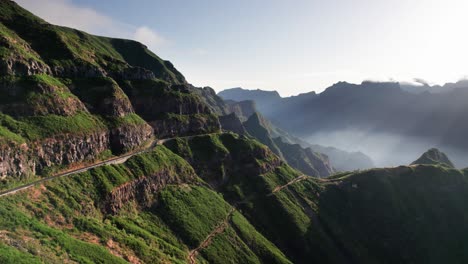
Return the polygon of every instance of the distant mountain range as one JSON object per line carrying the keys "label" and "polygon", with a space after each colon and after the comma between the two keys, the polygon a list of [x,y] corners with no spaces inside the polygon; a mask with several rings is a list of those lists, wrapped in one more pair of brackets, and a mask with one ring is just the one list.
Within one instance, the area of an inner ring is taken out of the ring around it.
{"label": "distant mountain range", "polygon": [[[358,128],[374,125],[378,129],[409,133],[398,124],[413,117],[414,129],[427,129],[426,134],[440,132],[439,127],[455,133],[452,139],[461,140],[464,132],[463,91],[454,90],[442,96],[416,95],[400,90],[396,84],[340,84],[319,95],[312,93],[289,98],[275,96],[276,104],[255,97],[267,117],[259,113],[253,101],[224,101],[210,88],[193,87],[170,62],[162,59],[138,42],[94,36],[78,30],[52,25],[10,1],[0,0],[0,264],[83,263],[121,264],[130,263],[214,263],[278,264],[305,263],[468,263],[468,170],[453,169],[447,155],[436,149],[430,149],[410,166],[335,173],[339,170],[372,166],[363,154],[309,144],[289,133],[306,135],[312,131],[322,131],[332,136],[348,121]],[[346,136],[343,141],[365,147],[364,137]],[[391,152],[394,157],[402,156],[402,148]],[[444,124],[440,120],[453,117],[458,119]],[[386,146],[383,139],[376,146]],[[438,102],[445,107],[434,108]],[[408,159],[414,160],[422,151]]]}
{"label": "distant mountain range", "polygon": [[285,128],[294,135],[304,138],[309,142],[333,146],[349,150],[360,150],[369,155],[381,166],[388,165],[408,164],[413,157],[431,147],[438,147],[449,153],[453,158],[455,164],[462,167],[468,165],[467,159],[468,143],[466,137],[468,129],[468,81],[461,81],[454,84],[448,84],[438,87],[426,85],[428,89],[447,89],[442,93],[432,93],[428,92],[416,93],[417,86],[394,83],[364,82],[358,85],[340,81],[319,94],[312,92],[284,98],[274,91],[250,90],[239,88],[228,89],[219,93],[222,98],[235,101],[254,100],[259,111],[279,127]]}

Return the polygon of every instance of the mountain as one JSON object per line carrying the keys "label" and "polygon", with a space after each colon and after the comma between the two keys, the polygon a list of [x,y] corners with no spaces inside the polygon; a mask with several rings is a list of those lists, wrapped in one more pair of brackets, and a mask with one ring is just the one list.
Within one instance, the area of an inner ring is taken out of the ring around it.
{"label": "mountain", "polygon": [[362,169],[367,169],[376,167],[373,160],[362,152],[350,152],[342,150],[337,148],[331,147],[327,147],[315,144],[302,143],[302,145],[308,146],[314,151],[319,153],[323,153],[328,156],[334,168],[338,171],[352,171]]}
{"label": "mountain", "polygon": [[441,86],[442,85],[430,85],[426,82],[422,80],[416,80],[420,83],[416,85],[408,83],[400,83],[401,88],[406,91],[408,92],[417,94],[426,92],[433,93],[444,93],[453,91],[453,90],[461,88],[464,89],[468,87],[468,80],[463,79],[453,83],[447,83]]}
{"label": "mountain", "polygon": [[[290,133],[306,140],[310,143],[331,146],[348,151],[360,151],[370,156],[380,166],[394,166],[398,164],[408,164],[413,157],[433,146],[445,149],[458,167],[466,166],[465,162],[468,155],[468,145],[464,135],[468,132],[467,119],[468,107],[466,103],[468,96],[468,89],[463,87],[467,82],[459,82],[457,87],[448,92],[435,94],[427,93],[415,94],[402,90],[400,83],[387,83],[365,82],[358,84],[339,82],[328,88],[323,92],[315,96],[302,101],[295,99],[297,103],[287,103],[293,98],[289,97],[280,99],[274,106],[262,105],[262,101],[255,101],[259,109],[265,109],[261,112],[278,127],[287,128]],[[240,96],[241,90],[237,89],[236,99],[249,100],[250,91],[244,91],[244,96]],[[227,100],[231,99],[228,92],[220,92],[220,96]]]}
{"label": "mountain", "polygon": [[10,1],[1,1],[0,32],[0,99],[0,156],[1,160],[0,173],[7,181],[26,175],[45,174],[76,164],[84,163],[138,149],[154,136],[161,137],[219,131],[219,121],[200,96],[193,92],[194,88],[187,84],[182,74],[175,69],[170,62],[162,60],[143,45],[134,41],[93,36],[81,31],[49,24]]}
{"label": "mountain", "polygon": [[[293,136],[288,133],[271,122],[266,122],[266,118],[262,116],[262,121],[252,122],[251,126],[257,124],[264,123],[263,129],[258,129],[250,128],[254,131],[263,130],[267,129],[269,135],[265,136],[266,132],[254,132],[250,134],[256,135],[259,141],[269,146],[273,146],[273,149],[278,149],[272,141],[274,138],[278,138],[282,142],[295,145],[298,144],[304,149],[310,148],[312,152],[321,153],[325,154],[330,160],[333,167],[339,171],[351,171],[359,169],[366,169],[376,167],[370,157],[361,152],[350,152],[332,147],[327,147],[317,144],[311,144],[302,139]],[[255,90],[244,90],[240,87],[223,91],[218,94],[231,99],[225,100],[228,107],[229,111],[233,112],[243,120],[247,120],[254,112],[267,109],[272,105],[276,105],[283,107],[286,103],[284,99],[267,91]],[[314,93],[311,93],[287,98],[290,104],[307,101],[309,98],[313,98],[317,95]],[[255,100],[249,100],[255,97],[257,101],[262,97],[262,93],[266,98],[260,99],[261,103],[257,104]],[[304,153],[295,153],[294,156],[304,156]],[[298,161],[290,161],[297,165]],[[234,129],[231,131],[239,131],[239,128]],[[240,100],[242,101],[234,101],[234,99]],[[270,118],[275,119],[272,115]],[[311,161],[303,161],[308,163]]]}
{"label": "mountain", "polygon": [[431,165],[438,165],[445,166],[450,168],[454,168],[454,166],[452,162],[451,162],[446,154],[435,148],[431,148],[433,149],[430,149],[426,152],[419,158],[415,161],[410,164],[413,165],[426,164]]}
{"label": "mountain", "polygon": [[248,134],[254,137],[255,139],[269,147],[274,153],[284,160],[291,166],[307,175],[312,176],[323,177],[331,175],[334,171],[334,170],[327,156],[323,154],[314,152],[309,148],[304,148],[297,144],[293,144],[288,142],[284,142],[284,138],[280,137],[273,138],[273,129],[271,123],[258,113],[254,112],[243,124]]}
{"label": "mountain", "polygon": [[[80,31],[50,25],[11,1],[0,0],[0,63],[2,71],[0,88],[0,263],[216,263],[464,263],[468,261],[467,222],[468,171],[436,165],[417,165],[343,173],[321,178],[313,177],[293,168],[327,170],[326,157],[272,135],[285,133],[259,114],[240,117],[209,88],[197,88],[190,85],[176,69],[137,42],[92,36]],[[251,132],[272,140],[284,158],[274,153],[271,148],[259,142]],[[240,130],[241,135],[227,131],[226,123]],[[239,106],[244,114],[250,111]]]}
{"label": "mountain", "polygon": [[278,92],[274,91],[265,91],[257,89],[258,90],[245,90],[239,87],[235,88],[229,89],[218,94],[221,98],[230,100],[238,102],[243,101],[251,100],[256,102],[256,105],[259,111],[263,113],[268,109],[274,107],[282,99]]}

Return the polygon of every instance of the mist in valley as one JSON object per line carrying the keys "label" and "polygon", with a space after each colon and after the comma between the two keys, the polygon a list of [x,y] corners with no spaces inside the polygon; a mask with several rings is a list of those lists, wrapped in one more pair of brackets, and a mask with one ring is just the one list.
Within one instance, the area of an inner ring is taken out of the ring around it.
{"label": "mist in valley", "polygon": [[351,152],[362,152],[371,158],[376,167],[390,167],[409,164],[417,159],[430,148],[437,148],[448,155],[457,168],[464,168],[468,167],[468,152],[441,143],[436,138],[404,136],[390,133],[370,131],[354,128],[342,129],[344,130],[328,131],[325,132],[321,131],[305,137],[306,141],[311,144],[318,144],[333,147]]}

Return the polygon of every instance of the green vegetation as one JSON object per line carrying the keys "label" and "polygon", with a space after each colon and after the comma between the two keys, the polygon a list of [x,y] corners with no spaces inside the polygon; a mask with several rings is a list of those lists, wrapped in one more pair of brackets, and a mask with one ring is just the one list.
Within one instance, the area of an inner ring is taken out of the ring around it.
{"label": "green vegetation", "polygon": [[[25,143],[25,139],[21,136],[12,132],[7,128],[2,126],[0,126],[0,144],[5,144],[9,142],[21,143]],[[1,115],[0,117],[1,119]]]}
{"label": "green vegetation", "polygon": [[42,262],[37,258],[31,255],[26,252],[23,252],[13,247],[8,246],[0,244],[0,262],[6,264],[41,264]]}
{"label": "green vegetation", "polygon": [[168,224],[181,236],[184,242],[192,248],[197,247],[214,228],[218,224],[224,220],[228,214],[230,207],[227,203],[223,201],[222,197],[210,190],[203,187],[188,186],[186,187],[169,187],[159,193],[157,210]]}
{"label": "green vegetation", "polygon": [[[159,58],[140,43],[94,36],[80,31],[48,24],[10,1],[0,1],[0,59],[17,59],[22,65],[30,61],[52,65],[62,79],[42,74],[30,76],[0,76],[0,151],[19,151],[3,154],[13,166],[23,166],[20,159],[34,156],[32,143],[51,137],[60,138],[62,134],[87,135],[128,125],[134,128],[151,121],[159,135],[179,137],[149,151],[132,157],[122,164],[98,167],[79,174],[55,179],[0,199],[0,263],[186,263],[190,252],[202,244],[197,260],[202,263],[462,263],[468,261],[468,212],[465,207],[468,197],[468,171],[448,168],[449,161],[438,153],[428,156],[431,162],[444,160],[448,164],[423,165],[342,173],[323,179],[306,178],[276,155],[287,154],[292,165],[317,169],[316,163],[323,157],[291,145],[280,147],[281,142],[272,141],[269,124],[258,115],[254,115],[246,124],[250,133],[268,147],[249,137],[219,132],[217,116],[211,113],[204,99],[187,84],[181,74],[170,63]],[[22,175],[17,178],[8,176],[0,182],[0,187],[9,188],[39,178]],[[55,162],[42,171],[50,174],[66,165]],[[107,149],[92,157],[98,159],[114,155]],[[153,72],[155,79],[143,80],[138,77],[149,77],[145,69]],[[126,75],[140,80],[122,80]],[[28,148],[32,151],[25,154],[18,150]],[[181,136],[202,134],[212,134],[181,138]]]}
{"label": "green vegetation", "polygon": [[146,121],[145,121],[138,115],[134,113],[130,113],[122,117],[118,117],[116,118],[110,119],[111,125],[109,126],[114,127],[118,127],[126,125],[141,125],[146,124]]}
{"label": "green vegetation", "polygon": [[0,113],[0,127],[4,127],[0,131],[8,129],[11,132],[17,134],[17,138],[21,137],[30,140],[35,140],[55,135],[69,133],[75,134],[78,133],[87,133],[104,129],[106,128],[99,119],[87,113],[79,113],[73,116],[67,117],[55,115],[27,117],[16,120],[9,116]]}
{"label": "green vegetation", "polygon": [[[7,32],[9,36],[15,34],[30,44],[33,49],[40,55],[45,62],[52,66],[56,66],[67,68],[79,65],[104,69],[107,71],[118,73],[133,66],[145,68],[153,72],[156,78],[175,84],[186,83],[182,74],[176,70],[170,62],[162,60],[140,43],[129,40],[113,39],[104,37],[94,36],[78,30],[47,24],[46,22],[23,9],[13,2],[5,1],[0,2],[0,22],[3,23],[0,29],[0,33]],[[26,54],[32,52],[26,51]]]}
{"label": "green vegetation", "polygon": [[[218,224],[226,219],[231,208],[221,195],[205,187],[193,185],[202,181],[196,179],[192,168],[181,158],[160,145],[151,152],[135,156],[123,164],[101,167],[71,177],[57,179],[47,183],[42,187],[36,187],[26,192],[3,198],[0,207],[0,229],[7,230],[10,244],[0,250],[8,250],[8,261],[13,260],[18,253],[14,248],[10,249],[13,244],[27,250],[23,253],[40,262],[57,263],[61,260],[72,260],[82,263],[123,263],[132,259],[138,259],[145,263],[185,263],[189,249],[195,248]],[[202,257],[212,263],[222,263],[225,257],[244,263],[256,263],[271,260],[275,263],[289,263],[286,257],[270,242],[258,232],[238,213],[234,213],[225,232],[214,239],[212,244],[200,252]],[[179,179],[168,186],[155,193],[155,204],[140,203],[138,196],[127,202],[116,214],[109,214],[106,210],[110,193],[120,187],[159,172],[169,173],[170,177]]]}

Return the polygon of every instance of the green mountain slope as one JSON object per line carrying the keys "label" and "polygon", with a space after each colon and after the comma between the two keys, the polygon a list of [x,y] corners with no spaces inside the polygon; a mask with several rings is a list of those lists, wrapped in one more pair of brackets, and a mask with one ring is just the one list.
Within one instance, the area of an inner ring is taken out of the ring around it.
{"label": "green mountain slope", "polygon": [[304,148],[297,144],[284,141],[289,139],[280,136],[273,138],[275,134],[277,134],[276,130],[271,123],[257,112],[254,112],[243,124],[248,134],[267,146],[276,154],[294,168],[310,176],[323,177],[328,176],[334,172],[334,170],[327,156],[326,155],[314,152],[309,148]]}
{"label": "green mountain slope", "polygon": [[13,263],[19,253],[29,258],[48,263],[61,263],[65,261],[84,263],[138,263],[185,263],[191,249],[196,248],[212,231],[221,222],[227,217],[228,225],[222,234],[216,237],[210,245],[200,250],[198,258],[201,262],[222,263],[224,259],[232,259],[239,263],[290,263],[284,255],[270,242],[266,239],[237,211],[230,211],[233,207],[224,201],[222,197],[208,188],[185,161],[165,148],[161,146],[149,153],[136,156],[121,165],[108,166],[70,177],[46,183],[21,194],[4,198],[0,207],[3,216],[0,221],[1,239],[3,245],[5,263]]}
{"label": "green mountain slope", "polygon": [[[468,261],[467,225],[468,173],[441,165],[440,160],[450,165],[442,154],[425,156],[439,162],[435,165],[416,165],[338,174],[323,178],[309,176],[324,176],[321,171],[330,169],[319,154],[272,137],[274,129],[258,114],[241,123],[243,117],[230,116],[242,135],[221,131],[218,117],[234,112],[250,113],[253,108],[233,110],[233,105],[226,104],[209,88],[199,89],[189,85],[172,64],[159,58],[137,42],[99,37],[75,30],[51,25],[10,1],[0,0],[0,187],[12,191],[6,195],[0,192],[0,263],[298,263],[464,263]],[[45,178],[30,188],[17,190],[12,187],[56,172],[81,167],[90,169],[57,178]],[[112,161],[113,165],[96,163],[124,153],[130,154]]]}
{"label": "green mountain slope", "polygon": [[153,137],[162,138],[213,132],[219,131],[219,120],[194,87],[190,86],[170,62],[162,60],[139,42],[94,36],[81,31],[52,25],[35,16],[12,1],[4,0],[0,2],[0,174],[4,188],[14,185],[19,181],[29,181],[37,175],[47,175],[56,171],[78,166],[139,149],[147,145]]}

